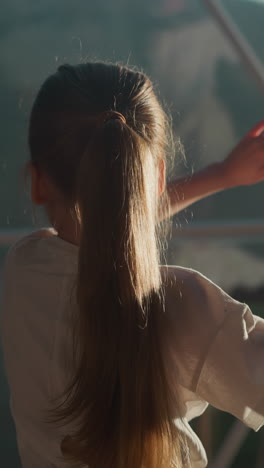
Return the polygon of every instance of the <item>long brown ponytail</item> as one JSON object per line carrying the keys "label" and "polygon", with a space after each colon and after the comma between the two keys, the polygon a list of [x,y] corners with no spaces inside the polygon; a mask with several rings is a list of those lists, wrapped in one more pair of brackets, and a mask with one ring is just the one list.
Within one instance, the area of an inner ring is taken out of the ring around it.
{"label": "long brown ponytail", "polygon": [[[154,94],[150,81],[142,74],[117,66],[86,64],[80,68],[66,67],[59,70],[67,75],[68,86],[91,95],[96,89],[98,103],[89,102],[89,112],[85,118],[81,112],[75,120],[76,148],[80,151],[77,167],[67,158],[69,172],[67,185],[71,187],[66,194],[58,168],[50,170],[46,159],[39,161],[77,208],[81,234],[77,286],[78,315],[73,319],[73,345],[75,366],[72,379],[61,406],[56,411],[56,417],[63,421],[75,421],[75,430],[62,443],[62,452],[70,461],[84,464],[92,468],[166,468],[182,466],[179,436],[172,419],[170,386],[161,349],[160,326],[164,311],[163,284],[160,272],[157,228],[159,162],[164,156],[165,134],[165,118]],[[34,143],[36,114],[41,115],[37,104],[31,118],[31,151]],[[74,148],[68,137],[64,139],[64,149],[68,152]],[[105,104],[100,93],[115,101],[115,105],[109,101]],[[94,81],[97,75],[99,81],[104,74],[104,87]],[[85,89],[82,77],[92,76]],[[119,94],[111,86],[111,82],[119,87]],[[58,148],[52,163],[58,159]],[[106,110],[110,114],[103,120]],[[75,134],[71,126],[70,137]],[[69,171],[75,166],[74,174]]]}

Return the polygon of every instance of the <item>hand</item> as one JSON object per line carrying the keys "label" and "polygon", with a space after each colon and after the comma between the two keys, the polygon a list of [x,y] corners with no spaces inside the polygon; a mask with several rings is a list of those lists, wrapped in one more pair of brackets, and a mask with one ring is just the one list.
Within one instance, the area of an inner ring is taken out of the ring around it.
{"label": "hand", "polygon": [[251,134],[247,135],[231,152],[223,162],[222,167],[227,186],[228,188],[244,185],[252,185],[264,181],[264,131],[257,136],[251,136]]}

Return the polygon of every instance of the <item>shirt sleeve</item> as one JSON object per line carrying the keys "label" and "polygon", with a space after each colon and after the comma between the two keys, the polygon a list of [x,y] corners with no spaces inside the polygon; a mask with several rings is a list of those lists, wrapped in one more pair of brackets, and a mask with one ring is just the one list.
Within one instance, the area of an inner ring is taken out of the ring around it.
{"label": "shirt sleeve", "polygon": [[236,301],[210,282],[205,287],[216,288],[212,296],[216,295],[216,301],[221,309],[218,315],[223,319],[212,335],[196,386],[196,394],[218,409],[229,412],[256,431],[264,424],[264,320],[259,317],[253,315],[250,309],[247,305]]}

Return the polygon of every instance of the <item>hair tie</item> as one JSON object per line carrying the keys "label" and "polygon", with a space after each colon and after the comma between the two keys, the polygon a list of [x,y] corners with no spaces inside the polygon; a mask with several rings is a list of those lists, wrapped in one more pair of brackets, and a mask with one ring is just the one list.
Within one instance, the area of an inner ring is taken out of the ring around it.
{"label": "hair tie", "polygon": [[123,114],[117,111],[115,111],[109,110],[111,111],[106,111],[100,114],[97,119],[98,126],[100,126],[104,125],[107,121],[112,120],[119,120],[124,124],[126,124],[126,119]]}

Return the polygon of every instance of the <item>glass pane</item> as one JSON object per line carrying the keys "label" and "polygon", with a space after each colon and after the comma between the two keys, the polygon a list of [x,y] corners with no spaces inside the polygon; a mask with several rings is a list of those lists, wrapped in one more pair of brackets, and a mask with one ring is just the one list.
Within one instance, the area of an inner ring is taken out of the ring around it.
{"label": "glass pane", "polygon": [[264,54],[262,45],[263,37],[263,29],[264,7],[264,0],[221,0],[221,3],[241,32],[253,48],[256,54],[263,60]]}
{"label": "glass pane", "polygon": [[[26,193],[24,166],[28,158],[27,139],[27,127],[30,108],[36,91],[47,74],[54,71],[59,64],[66,62],[74,63],[86,58],[91,59],[117,60],[143,67],[158,84],[163,98],[173,117],[175,133],[181,136],[185,146],[188,164],[188,173],[208,163],[222,159],[251,126],[263,117],[264,98],[228,41],[200,2],[193,0],[134,1],[88,2],[63,0],[56,2],[27,2],[22,6],[16,1],[3,0],[2,10],[1,73],[0,109],[2,136],[0,144],[0,201],[0,226],[5,228],[31,225],[39,215],[37,211],[33,212]],[[184,216],[190,219],[218,219],[259,218],[263,216],[261,207],[257,202],[263,198],[263,184],[251,188],[241,188],[211,197],[188,210]],[[263,54],[261,45],[264,9],[261,3],[230,0],[225,0],[224,4],[256,48],[259,54]],[[186,171],[185,166],[177,163],[175,172]],[[250,17],[249,9],[255,12]]]}
{"label": "glass pane", "polygon": [[[27,128],[30,110],[34,96],[43,80],[61,64],[67,62],[76,63],[83,59],[120,61],[143,68],[159,86],[161,97],[172,116],[175,135],[181,136],[186,152],[187,163],[178,155],[172,175],[187,174],[212,162],[221,160],[248,130],[258,121],[264,118],[264,97],[229,42],[201,2],[196,0],[118,0],[89,2],[64,0],[43,0],[22,2],[18,0],[1,0],[1,35],[0,54],[1,58],[0,97],[1,138],[0,143],[0,229],[30,229],[34,226],[43,225],[43,213],[32,209],[26,189],[25,164],[28,159],[27,138]],[[227,240],[221,243],[209,241],[187,243],[177,240],[177,230],[171,243],[168,257],[170,262],[198,269],[229,291],[245,286],[252,291],[260,288],[264,281],[262,264],[264,251],[262,243],[230,244]],[[186,210],[175,218],[176,223],[184,225],[193,221],[223,222],[244,219],[254,220],[263,219],[264,185],[259,184],[254,187],[242,187],[213,196]],[[254,49],[259,58],[263,59],[263,41],[264,3],[250,0],[222,0],[223,5]],[[17,467],[14,435],[14,431],[7,408],[7,387],[2,384],[0,396],[0,406],[3,424],[1,432],[0,452],[5,454],[4,466]],[[253,466],[251,458],[244,466]],[[0,373],[0,384],[5,379]]]}

